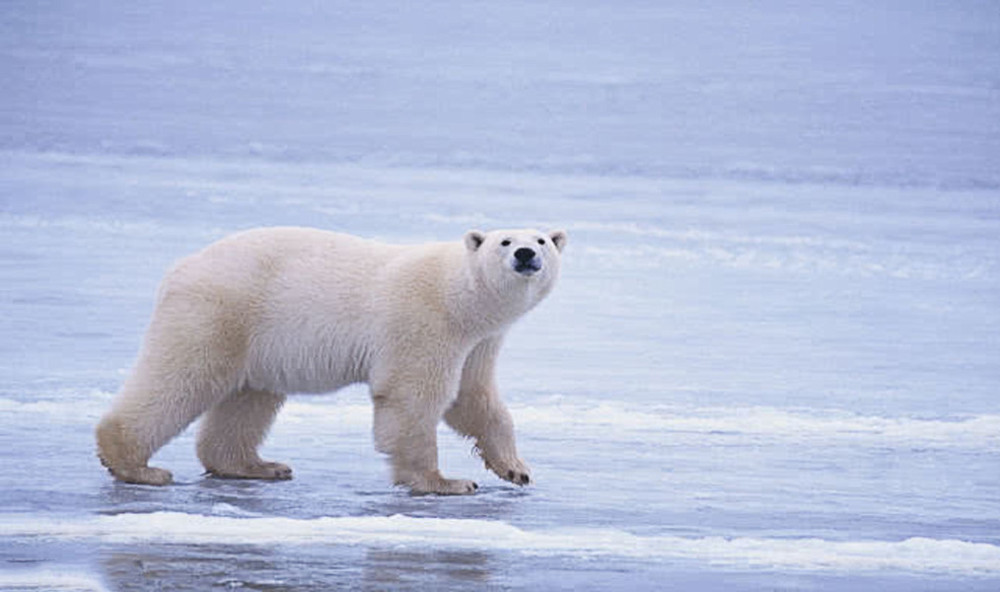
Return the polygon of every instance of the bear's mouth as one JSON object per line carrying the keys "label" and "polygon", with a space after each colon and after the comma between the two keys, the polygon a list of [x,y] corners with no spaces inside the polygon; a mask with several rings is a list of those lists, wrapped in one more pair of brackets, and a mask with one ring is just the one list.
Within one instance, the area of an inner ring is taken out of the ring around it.
{"label": "bear's mouth", "polygon": [[515,272],[525,276],[530,276],[541,270],[541,263],[533,260],[526,262],[515,262],[513,268]]}

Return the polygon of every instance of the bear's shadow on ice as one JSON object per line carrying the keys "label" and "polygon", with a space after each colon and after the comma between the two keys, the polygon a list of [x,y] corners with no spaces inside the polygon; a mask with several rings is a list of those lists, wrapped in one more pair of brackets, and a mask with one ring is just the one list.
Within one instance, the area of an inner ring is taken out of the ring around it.
{"label": "bear's shadow on ice", "polygon": [[278,489],[286,482],[274,483],[251,481],[224,480],[203,477],[191,482],[181,482],[165,487],[129,484],[114,482],[102,486],[98,513],[107,514],[157,512],[177,512],[191,514],[254,515],[295,515],[294,510],[309,504],[306,500],[295,501],[290,492]]}
{"label": "bear's shadow on ice", "polygon": [[474,496],[458,496],[415,495],[398,488],[391,491],[373,492],[366,494],[370,498],[362,505],[361,514],[369,516],[384,516],[403,515],[411,517],[469,519],[499,521],[507,521],[515,519],[525,511],[524,500],[532,495],[529,491],[501,486],[481,487]]}
{"label": "bear's shadow on ice", "polygon": [[357,490],[348,483],[338,488],[308,477],[298,480],[274,482],[227,479],[204,476],[189,482],[176,482],[168,487],[161,487],[110,482],[101,486],[96,513],[109,515],[125,513],[164,512],[242,517],[253,516],[275,516],[297,518],[314,518],[326,516],[384,516],[403,515],[416,517],[469,519],[502,521],[515,520],[527,510],[524,505],[537,491],[504,484],[482,486],[474,496],[417,495],[401,487],[379,487],[376,482]]}

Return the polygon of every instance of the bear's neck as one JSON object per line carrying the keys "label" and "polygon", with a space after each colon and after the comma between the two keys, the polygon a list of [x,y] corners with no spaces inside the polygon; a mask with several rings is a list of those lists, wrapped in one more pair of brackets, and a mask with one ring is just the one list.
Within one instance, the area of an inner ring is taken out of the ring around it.
{"label": "bear's neck", "polygon": [[463,265],[452,268],[457,276],[454,281],[447,284],[458,288],[445,294],[446,306],[450,313],[451,321],[456,330],[475,340],[503,333],[514,322],[533,308],[541,298],[532,292],[538,288],[532,284],[519,282],[509,282],[503,290],[499,290],[478,273],[466,260]]}

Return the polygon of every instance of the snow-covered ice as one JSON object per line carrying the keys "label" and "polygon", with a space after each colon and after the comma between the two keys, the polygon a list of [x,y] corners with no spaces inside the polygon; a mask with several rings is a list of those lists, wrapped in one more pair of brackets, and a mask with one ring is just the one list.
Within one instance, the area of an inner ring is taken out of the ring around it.
{"label": "snow-covered ice", "polygon": [[[132,3],[7,2],[0,6],[0,456],[0,590],[288,589],[895,590],[996,590],[1000,584],[1000,11],[989,1],[792,3],[621,2],[470,3],[290,2],[257,4],[183,1],[154,6]],[[365,389],[289,399],[263,452],[294,467],[294,481],[264,484],[203,478],[189,431],[161,451],[155,462],[174,471],[178,484],[161,489],[112,483],[94,456],[92,429],[119,387],[138,349],[159,279],[172,261],[236,229],[281,224],[313,225],[400,243],[457,238],[470,227],[564,227],[571,233],[560,284],[549,300],[514,329],[504,350],[499,377],[536,483],[521,490],[491,477],[447,428],[440,430],[443,471],[480,482],[479,494],[462,498],[413,497],[389,486],[386,467],[371,445],[371,412]]]}

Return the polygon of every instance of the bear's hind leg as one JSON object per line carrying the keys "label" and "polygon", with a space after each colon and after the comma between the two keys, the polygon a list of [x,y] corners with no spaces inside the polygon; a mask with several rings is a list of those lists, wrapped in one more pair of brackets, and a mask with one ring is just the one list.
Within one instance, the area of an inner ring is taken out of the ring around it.
{"label": "bear's hind leg", "polygon": [[158,388],[148,381],[132,377],[126,382],[111,411],[102,418],[96,430],[99,457],[102,463],[119,482],[154,485],[166,485],[172,481],[172,474],[164,469],[147,466],[153,454],[178,434],[211,405],[212,398],[201,393],[194,395],[165,395],[166,387]]}
{"label": "bear's hind leg", "polygon": [[141,442],[127,424],[127,420],[115,414],[111,413],[103,417],[97,428],[98,455],[101,462],[118,481],[129,483],[156,485],[168,485],[172,480],[172,474],[164,469],[146,466],[154,451],[151,442]]}
{"label": "bear's hind leg", "polygon": [[284,480],[293,478],[291,468],[281,463],[264,461],[257,455],[257,449],[264,439],[278,411],[285,401],[285,395],[266,391],[244,390],[232,394],[207,412],[203,418],[199,431],[197,447],[198,456],[207,472],[217,477],[253,479]]}

